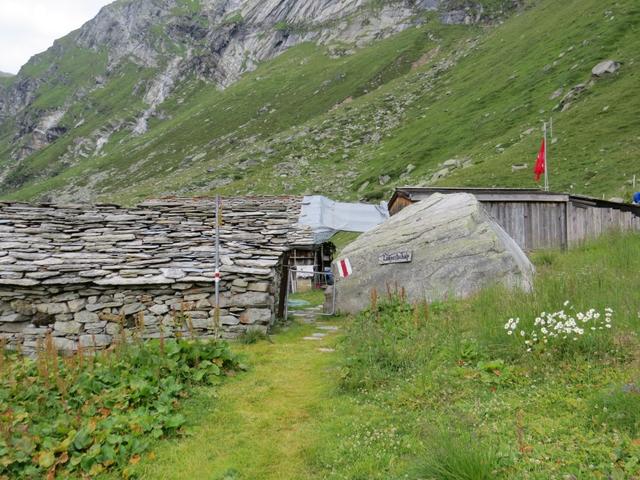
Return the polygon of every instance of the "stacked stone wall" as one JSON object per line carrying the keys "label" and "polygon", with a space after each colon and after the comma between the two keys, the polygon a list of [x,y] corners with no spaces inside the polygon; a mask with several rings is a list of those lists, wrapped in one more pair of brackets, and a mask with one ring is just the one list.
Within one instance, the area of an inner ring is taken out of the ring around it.
{"label": "stacked stone wall", "polygon": [[174,199],[150,201],[129,210],[112,205],[84,206],[33,205],[10,203],[0,204],[0,338],[10,346],[32,351],[50,333],[58,350],[73,351],[79,347],[106,348],[120,335],[138,334],[144,338],[171,337],[177,335],[232,338],[252,328],[266,331],[274,323],[283,253],[295,245],[312,244],[311,231],[297,224],[301,201],[298,197],[228,198],[223,201],[221,235],[221,252],[220,313],[216,316],[214,299],[215,205],[211,199]]}

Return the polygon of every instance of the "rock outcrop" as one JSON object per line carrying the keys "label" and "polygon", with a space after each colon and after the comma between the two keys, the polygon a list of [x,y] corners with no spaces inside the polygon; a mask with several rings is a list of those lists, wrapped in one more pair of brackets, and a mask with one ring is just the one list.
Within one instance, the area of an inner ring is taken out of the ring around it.
{"label": "rock outcrop", "polygon": [[375,289],[382,295],[389,290],[403,289],[410,302],[441,300],[450,296],[465,297],[488,285],[500,283],[510,288],[521,288],[527,290],[531,288],[534,268],[524,253],[496,222],[491,219],[473,195],[461,193],[450,195],[434,194],[429,198],[404,209],[383,224],[364,234],[342,252],[342,258],[348,258],[354,271],[350,277],[337,279],[337,308],[339,312],[355,313],[369,306],[371,290]]}
{"label": "rock outcrop", "polygon": [[620,68],[620,63],[616,61],[612,60],[606,60],[599,63],[593,67],[592,72],[593,77],[602,77],[608,74],[613,74],[617,72]]}
{"label": "rock outcrop", "polygon": [[[157,72],[145,82],[135,87],[142,95],[148,107],[137,114],[137,121],[126,127],[137,134],[145,133],[147,120],[156,114],[157,107],[171,95],[174,85],[181,80],[195,77],[225,88],[237,81],[243,73],[254,70],[260,62],[273,58],[295,45],[305,42],[321,44],[344,42],[358,46],[399,32],[415,24],[418,12],[439,9],[442,0],[424,0],[417,2],[389,1],[374,12],[366,1],[336,0],[240,0],[236,1],[202,0],[198,2],[186,2],[179,0],[139,0],[134,2],[117,1],[103,8],[96,17],[63,39],[55,42],[49,51],[33,58],[7,89],[0,90],[0,128],[4,120],[16,116],[21,126],[15,144],[26,144],[26,148],[17,148],[11,153],[14,160],[20,160],[52,143],[58,137],[42,127],[44,117],[53,112],[41,108],[30,115],[31,105],[50,85],[74,83],[73,94],[51,109],[66,112],[70,106],[119,77],[122,68],[130,62]],[[69,78],[69,72],[60,73],[59,64],[77,51],[94,52],[97,65],[103,52],[107,54],[106,69],[95,78]],[[42,132],[31,139],[33,131]],[[32,70],[42,72],[33,76]]]}

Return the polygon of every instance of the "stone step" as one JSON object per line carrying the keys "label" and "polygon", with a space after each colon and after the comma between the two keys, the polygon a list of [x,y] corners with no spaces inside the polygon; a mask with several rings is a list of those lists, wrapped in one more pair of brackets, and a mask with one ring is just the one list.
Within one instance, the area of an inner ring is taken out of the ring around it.
{"label": "stone step", "polygon": [[331,325],[320,325],[316,327],[319,328],[317,329],[334,332],[339,331],[340,327]]}

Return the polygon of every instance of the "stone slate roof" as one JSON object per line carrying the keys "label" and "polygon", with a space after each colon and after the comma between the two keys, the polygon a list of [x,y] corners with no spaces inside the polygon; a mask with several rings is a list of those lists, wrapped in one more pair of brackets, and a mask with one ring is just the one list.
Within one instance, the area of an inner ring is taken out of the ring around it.
{"label": "stone slate roof", "polygon": [[[9,203],[0,203],[0,288],[91,284],[105,286],[149,285],[167,285],[177,282],[213,282],[214,252],[215,201],[210,198],[167,198],[147,201],[133,208],[123,208],[113,205],[98,206]],[[283,252],[294,246],[308,246],[313,244],[313,234],[309,228],[297,224],[303,197],[252,197],[224,198],[222,202],[221,253],[223,274],[269,275]]]}

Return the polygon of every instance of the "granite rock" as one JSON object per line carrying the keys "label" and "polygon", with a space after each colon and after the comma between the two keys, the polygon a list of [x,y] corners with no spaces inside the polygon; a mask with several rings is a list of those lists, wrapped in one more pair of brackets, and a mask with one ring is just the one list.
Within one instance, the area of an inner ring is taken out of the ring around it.
{"label": "granite rock", "polygon": [[[389,289],[403,289],[410,302],[441,300],[450,296],[466,297],[486,286],[497,283],[513,288],[529,290],[532,286],[534,267],[513,239],[494,221],[488,216],[481,205],[473,195],[463,193],[450,195],[435,194],[427,199],[407,207],[383,224],[364,234],[343,250],[342,257],[349,259],[353,270],[352,276],[336,279],[337,297],[337,309],[341,312],[356,313],[368,307],[372,288],[383,294]],[[380,257],[385,254],[396,254],[395,259],[405,262],[383,264]]]}

